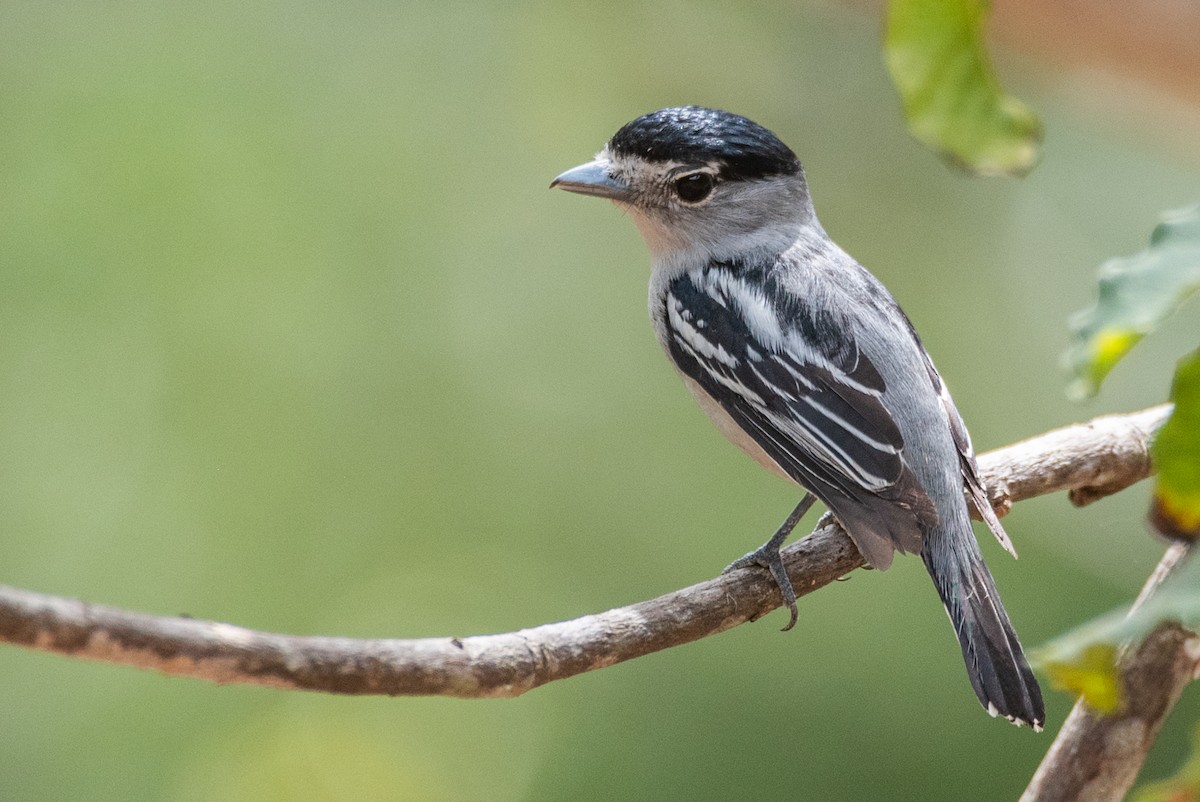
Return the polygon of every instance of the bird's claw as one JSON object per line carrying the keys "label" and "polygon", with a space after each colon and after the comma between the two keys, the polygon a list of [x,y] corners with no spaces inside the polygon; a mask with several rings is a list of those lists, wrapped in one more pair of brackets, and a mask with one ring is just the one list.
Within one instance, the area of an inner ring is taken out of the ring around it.
{"label": "bird's claw", "polygon": [[786,632],[794,627],[798,619],[798,612],[795,592],[782,560],[780,549],[795,527],[815,502],[816,497],[807,492],[788,517],[767,542],[757,549],[736,560],[724,569],[723,574],[736,569],[752,566],[768,568],[781,594],[783,605],[788,608],[790,615],[789,623],[781,630]]}
{"label": "bird's claw", "polygon": [[790,611],[790,621],[781,631],[788,631],[794,627],[798,620],[798,611],[795,591],[783,563],[779,547],[771,542],[735,560],[721,572],[726,573],[742,568],[751,567],[761,567],[769,570],[781,594],[783,605]]}

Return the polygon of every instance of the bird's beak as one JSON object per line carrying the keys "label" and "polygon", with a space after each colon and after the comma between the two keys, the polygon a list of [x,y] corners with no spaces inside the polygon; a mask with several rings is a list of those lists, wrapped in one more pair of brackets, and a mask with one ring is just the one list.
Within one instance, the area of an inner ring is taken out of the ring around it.
{"label": "bird's beak", "polygon": [[569,170],[556,177],[550,184],[550,188],[558,188],[575,193],[606,198],[616,201],[628,201],[631,197],[630,187],[610,174],[611,164],[607,159],[598,159]]}

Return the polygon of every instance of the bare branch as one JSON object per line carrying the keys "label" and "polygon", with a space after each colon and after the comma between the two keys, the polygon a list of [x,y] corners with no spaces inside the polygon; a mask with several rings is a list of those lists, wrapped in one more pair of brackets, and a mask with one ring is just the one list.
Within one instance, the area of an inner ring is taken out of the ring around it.
{"label": "bare branch", "polygon": [[[1024,802],[1064,802],[1082,800],[1101,802],[1123,799],[1135,780],[1167,714],[1176,703],[1185,686],[1194,679],[1200,664],[1196,635],[1173,622],[1163,622],[1145,640],[1121,656],[1118,666],[1123,685],[1125,702],[1123,709],[1111,715],[1102,715],[1077,702],[1020,800]],[[1138,606],[1151,596],[1188,554],[1189,544],[1172,544],[1138,598]]]}
{"label": "bare branch", "polygon": [[[516,696],[540,685],[712,635],[764,615],[781,604],[777,589],[765,571],[741,570],[636,605],[506,634],[412,640],[361,640],[326,637],[303,637],[257,632],[222,623],[148,615],[0,586],[0,640],[36,649],[214,681],[351,694],[440,695],[477,698]],[[1110,416],[1058,430],[981,456],[984,482],[998,489],[1000,506],[1062,489],[1097,494],[1135,482],[1149,475],[1148,440],[1167,417],[1170,408],[1162,406],[1126,415]],[[864,564],[861,556],[839,526],[827,524],[783,553],[797,595],[810,593]]]}
{"label": "bare branch", "polygon": [[[1160,405],[1136,413],[1100,417],[1088,422],[1055,430],[984,455],[980,459],[984,479],[998,513],[1003,514],[1014,502],[1066,488],[1073,504],[1083,506],[1115,493],[1150,475],[1152,469],[1148,447],[1152,434],[1163,424],[1170,412],[1170,405]],[[1083,443],[1088,450],[1080,452]]]}

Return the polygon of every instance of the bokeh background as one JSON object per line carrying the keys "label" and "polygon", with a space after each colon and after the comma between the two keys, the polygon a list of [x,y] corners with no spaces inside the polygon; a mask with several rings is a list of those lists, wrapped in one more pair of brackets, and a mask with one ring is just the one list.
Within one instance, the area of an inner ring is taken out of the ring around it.
{"label": "bokeh background", "polygon": [[[1058,366],[1068,314],[1090,302],[1098,263],[1142,248],[1160,210],[1196,200],[1200,177],[1194,108],[1132,79],[999,47],[997,61],[1008,86],[1042,113],[1048,132],[1042,164],[1024,181],[976,180],[956,174],[907,137],[879,55],[879,17],[870,10],[804,3],[257,3],[3,3],[0,64],[0,582],[146,611],[196,616],[289,633],[411,637],[502,632],[624,605],[705,579],[771,533],[798,495],[726,444],[691,401],[658,350],[645,316],[646,253],[632,225],[610,205],[545,189],[555,174],[588,158],[626,120],[660,106],[695,102],[735,109],[773,128],[802,155],[825,227],[894,291],[922,333],[983,450],[1099,413],[1139,408],[1165,399],[1171,364],[1200,334],[1194,314],[1176,319],[1116,369],[1097,402],[1069,403]],[[861,572],[802,601],[796,631],[782,635],[783,613],[714,638],[543,688],[517,700],[351,699],[206,684],[8,648],[0,649],[0,799],[23,800],[1013,799],[1024,786],[1071,702],[1049,693],[1049,733],[1038,736],[987,718],[973,699],[954,640],[918,559],[904,559],[886,574]],[[1022,560],[983,546],[1028,647],[1131,598],[1162,552],[1144,527],[1145,486],[1081,511],[1059,496],[1021,504],[1007,521]],[[1161,777],[1181,761],[1200,706],[1192,693],[1173,714],[1146,770]]]}

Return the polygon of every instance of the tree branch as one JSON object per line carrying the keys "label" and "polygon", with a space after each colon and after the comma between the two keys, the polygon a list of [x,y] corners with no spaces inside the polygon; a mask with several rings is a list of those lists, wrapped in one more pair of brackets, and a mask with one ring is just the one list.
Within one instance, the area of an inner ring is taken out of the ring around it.
{"label": "tree branch", "polygon": [[[258,632],[227,624],[183,618],[159,617],[0,586],[0,640],[26,647],[224,683],[240,683],[347,694],[444,695],[475,698],[516,696],[541,685],[702,638],[765,615],[780,605],[778,590],[766,572],[744,569],[641,603],[593,615],[504,634],[407,640],[362,640],[328,637],[304,637]],[[1170,412],[1166,405],[1135,413],[1105,417],[1054,431],[981,456],[980,463],[985,483],[994,489],[1002,512],[1019,500],[1062,490],[1071,490],[1074,498],[1092,500],[1144,478],[1150,473],[1149,440]],[[837,524],[818,525],[816,532],[784,551],[784,560],[798,595],[810,593],[863,565],[862,557]]]}
{"label": "tree branch", "polygon": [[[1108,715],[1097,713],[1078,700],[1020,800],[1023,802],[1063,802],[1081,800],[1100,802],[1123,799],[1136,778],[1164,720],[1200,667],[1196,635],[1174,622],[1163,622],[1135,647],[1122,654],[1118,662],[1125,700],[1122,710]],[[1169,548],[1135,602],[1134,610],[1147,600],[1188,556],[1190,544],[1177,542]]]}

